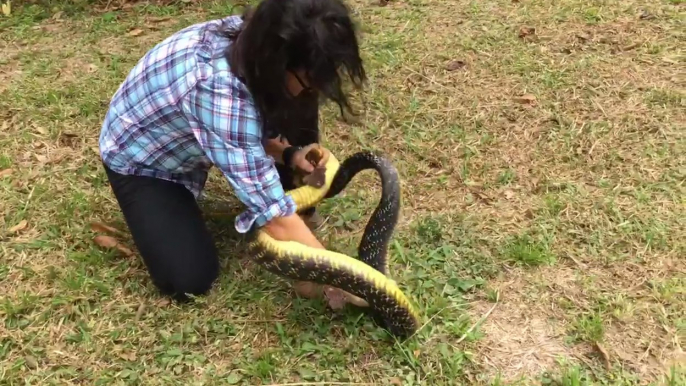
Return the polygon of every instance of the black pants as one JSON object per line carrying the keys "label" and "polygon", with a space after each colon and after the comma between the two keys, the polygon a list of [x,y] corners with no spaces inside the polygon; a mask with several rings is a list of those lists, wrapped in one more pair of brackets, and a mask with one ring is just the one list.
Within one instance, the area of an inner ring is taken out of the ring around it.
{"label": "black pants", "polygon": [[[162,293],[169,295],[178,300],[187,300],[186,294],[202,295],[208,292],[219,273],[219,264],[216,246],[203,218],[202,213],[193,195],[183,185],[163,180],[147,177],[121,175],[105,167],[110,185],[119,204],[133,239],[148,270],[153,282]],[[291,144],[304,146],[319,141],[317,99],[308,97],[294,100],[293,112],[280,123],[281,127],[297,128],[302,130],[288,130],[299,134],[287,139]],[[277,165],[282,182],[286,190],[294,189],[292,172],[288,169]]]}

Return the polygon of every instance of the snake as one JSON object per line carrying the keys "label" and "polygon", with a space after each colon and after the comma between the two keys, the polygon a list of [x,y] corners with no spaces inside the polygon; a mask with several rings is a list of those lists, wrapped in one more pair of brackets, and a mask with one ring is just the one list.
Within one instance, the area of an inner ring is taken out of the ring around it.
{"label": "snake", "polygon": [[324,167],[324,177],[321,186],[304,185],[286,192],[295,202],[298,213],[315,206],[323,200],[332,198],[344,190],[354,176],[364,170],[373,169],[379,174],[382,186],[381,198],[367,223],[357,249],[359,255],[355,258],[335,251],[310,247],[298,242],[277,240],[261,228],[257,229],[254,237],[248,246],[249,252],[258,265],[277,275],[299,281],[307,281],[338,288],[365,300],[368,304],[372,318],[390,333],[400,337],[409,337],[417,331],[420,320],[419,312],[394,280],[390,278],[388,252],[390,241],[399,217],[401,191],[397,170],[387,158],[370,151],[358,151],[341,162],[331,153]]}

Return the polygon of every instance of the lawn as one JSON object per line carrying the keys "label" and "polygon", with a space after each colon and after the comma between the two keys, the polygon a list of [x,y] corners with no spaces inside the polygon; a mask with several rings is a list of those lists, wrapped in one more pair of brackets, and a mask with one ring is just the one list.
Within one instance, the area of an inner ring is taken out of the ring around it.
{"label": "lawn", "polygon": [[[486,0],[348,0],[360,25],[364,56],[370,79],[365,92],[354,99],[361,114],[355,122],[339,121],[336,108],[326,106],[322,120],[324,144],[341,159],[362,148],[385,152],[393,160],[403,181],[403,209],[390,254],[394,278],[422,312],[424,326],[411,340],[395,341],[367,318],[351,310],[332,312],[321,301],[296,298],[286,281],[253,265],[231,223],[239,205],[218,173],[213,172],[203,204],[222,255],[222,275],[210,294],[187,306],[171,303],[155,291],[136,253],[96,155],[99,130],[109,99],[135,62],[155,44],[183,26],[232,13],[231,1],[101,1],[13,0],[9,15],[0,15],[0,384],[265,384],[493,385],[686,384],[686,106],[684,71],[686,12],[684,0]],[[367,172],[357,177],[342,196],[321,205],[327,223],[316,233],[330,249],[352,254],[379,195],[375,174]],[[92,222],[108,224],[122,231],[117,237],[128,253],[95,245]]]}

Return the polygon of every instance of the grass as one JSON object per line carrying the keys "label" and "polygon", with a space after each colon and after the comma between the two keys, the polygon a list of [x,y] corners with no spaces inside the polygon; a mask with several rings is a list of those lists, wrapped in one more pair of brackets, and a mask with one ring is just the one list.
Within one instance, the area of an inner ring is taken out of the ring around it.
{"label": "grass", "polygon": [[[332,313],[319,301],[294,298],[286,282],[255,267],[243,253],[244,242],[231,232],[231,218],[210,219],[222,256],[222,274],[211,294],[192,305],[176,305],[157,295],[139,259],[94,246],[88,223],[98,220],[125,229],[95,152],[99,126],[111,95],[141,55],[167,35],[189,24],[230,13],[231,2],[116,2],[35,0],[12,3],[12,15],[0,17],[0,374],[1,384],[327,384],[543,384],[566,385],[683,384],[686,293],[686,271],[684,93],[677,71],[683,64],[683,1],[470,1],[406,0],[381,5],[365,1],[349,0],[362,27],[363,51],[370,77],[360,123],[345,124],[335,119],[336,109],[327,106],[322,121],[325,143],[340,158],[357,149],[381,150],[394,159],[403,179],[404,212],[391,249],[394,278],[420,308],[427,324],[408,342],[394,342],[371,321],[351,311]],[[379,198],[373,175],[360,175],[343,196],[321,205],[328,222],[318,234],[329,248],[353,254],[367,217]],[[223,179],[214,172],[208,185],[208,212],[216,205],[238,207]],[[127,247],[134,248],[129,236],[120,238]]]}

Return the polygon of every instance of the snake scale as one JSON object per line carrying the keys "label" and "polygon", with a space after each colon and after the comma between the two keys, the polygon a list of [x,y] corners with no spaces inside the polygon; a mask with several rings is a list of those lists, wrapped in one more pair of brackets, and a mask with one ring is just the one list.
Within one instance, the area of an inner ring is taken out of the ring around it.
{"label": "snake scale", "polygon": [[337,252],[309,247],[293,241],[280,241],[273,238],[263,230],[257,230],[254,240],[249,245],[250,252],[257,263],[272,273],[295,280],[327,284],[348,292],[365,300],[368,304],[374,320],[394,335],[407,337],[417,330],[420,318],[414,307],[395,282],[389,278],[389,267],[387,253],[392,234],[398,219],[400,206],[400,186],[397,170],[387,159],[370,152],[358,152],[347,158],[341,163],[331,154],[325,166],[325,182],[320,188],[305,185],[287,192],[295,201],[298,212],[311,208],[322,200],[334,197],[344,189],[356,174],[364,170],[374,169],[379,175],[382,183],[382,196],[368,222],[358,247],[358,259]]}

